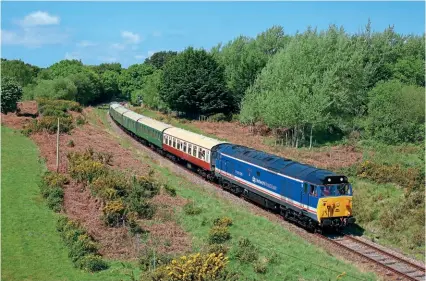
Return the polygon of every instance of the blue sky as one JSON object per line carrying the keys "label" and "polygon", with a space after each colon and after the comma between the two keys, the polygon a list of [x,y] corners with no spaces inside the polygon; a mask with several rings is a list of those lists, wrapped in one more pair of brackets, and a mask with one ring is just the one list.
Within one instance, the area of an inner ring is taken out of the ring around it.
{"label": "blue sky", "polygon": [[98,64],[104,62],[119,62],[125,67],[135,63],[141,63],[154,52],[162,50],[171,50],[180,51],[189,46],[208,49],[220,42],[225,43],[239,35],[254,36],[274,25],[281,25],[286,33],[293,34],[298,31],[304,31],[309,26],[325,29],[330,24],[342,25],[349,32],[356,32],[362,29],[370,18],[374,30],[381,31],[390,25],[394,25],[397,32],[405,34],[423,34],[425,29],[425,2],[419,2],[5,2],[1,2],[1,57],[9,59],[21,59],[29,63],[44,67],[66,58],[80,59],[86,64]]}

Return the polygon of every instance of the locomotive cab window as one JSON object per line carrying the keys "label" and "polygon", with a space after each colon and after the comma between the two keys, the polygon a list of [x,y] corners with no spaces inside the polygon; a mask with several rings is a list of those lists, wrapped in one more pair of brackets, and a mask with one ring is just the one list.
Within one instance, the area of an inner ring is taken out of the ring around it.
{"label": "locomotive cab window", "polygon": [[315,196],[316,198],[317,194],[317,191],[315,186],[314,185],[310,185],[310,195]]}

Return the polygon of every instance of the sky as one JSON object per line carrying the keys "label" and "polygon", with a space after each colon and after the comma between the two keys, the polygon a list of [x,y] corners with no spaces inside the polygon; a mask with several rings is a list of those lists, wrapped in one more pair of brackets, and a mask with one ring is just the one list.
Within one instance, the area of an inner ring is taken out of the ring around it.
{"label": "sky", "polygon": [[348,33],[356,33],[363,29],[370,17],[373,30],[382,31],[391,24],[398,33],[423,35],[425,28],[425,1],[415,2],[7,2],[1,1],[1,58],[20,59],[28,63],[42,67],[47,67],[63,59],[80,59],[85,64],[96,64],[112,62],[120,62],[124,68],[136,63],[141,63],[155,52],[163,50],[181,51],[190,46],[208,50],[219,43],[225,43],[240,35],[253,37],[274,25],[281,25],[287,35],[305,31],[308,26],[325,29],[331,24],[343,26]]}

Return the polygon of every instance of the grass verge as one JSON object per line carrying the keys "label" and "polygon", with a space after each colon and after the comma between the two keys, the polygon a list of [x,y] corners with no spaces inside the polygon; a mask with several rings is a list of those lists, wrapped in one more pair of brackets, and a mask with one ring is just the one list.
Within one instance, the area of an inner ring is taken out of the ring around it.
{"label": "grass verge", "polygon": [[47,207],[40,194],[38,184],[45,167],[39,157],[38,149],[33,142],[16,131],[3,126],[1,130],[2,138],[2,175],[1,180],[2,188],[1,203],[2,229],[1,233],[2,251],[1,255],[2,261],[2,280],[12,281],[17,280],[63,281],[74,280],[78,281],[85,280],[129,280],[127,275],[131,270],[131,264],[114,261],[110,261],[111,266],[109,270],[94,274],[87,273],[81,270],[75,269],[71,261],[68,257],[67,250],[61,240],[56,228],[57,215]]}

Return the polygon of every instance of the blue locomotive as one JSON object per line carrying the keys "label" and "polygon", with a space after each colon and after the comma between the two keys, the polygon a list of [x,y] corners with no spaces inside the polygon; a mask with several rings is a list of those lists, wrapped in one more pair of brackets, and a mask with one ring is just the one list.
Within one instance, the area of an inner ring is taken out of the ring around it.
{"label": "blue locomotive", "polygon": [[347,177],[287,159],[239,145],[229,144],[220,144],[213,155],[215,162],[215,174],[218,180],[223,187],[238,195],[241,195],[267,208],[280,213],[285,218],[296,222],[310,229],[318,227],[326,227],[341,228],[356,221],[352,214],[352,188],[348,181]]}

